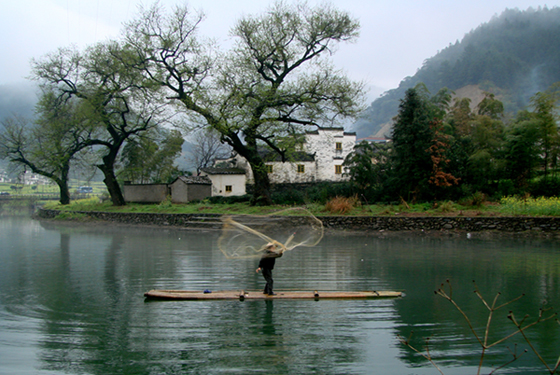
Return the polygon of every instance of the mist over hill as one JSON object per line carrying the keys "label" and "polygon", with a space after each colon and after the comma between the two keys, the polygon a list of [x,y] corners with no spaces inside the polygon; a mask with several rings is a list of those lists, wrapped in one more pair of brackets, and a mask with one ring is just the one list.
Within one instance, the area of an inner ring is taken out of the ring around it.
{"label": "mist over hill", "polygon": [[0,85],[0,121],[16,115],[28,118],[34,118],[34,110],[38,99],[37,94],[38,89],[34,83],[24,81],[17,84],[12,84]]}
{"label": "mist over hill", "polygon": [[359,120],[352,125],[350,130],[356,131],[358,137],[390,135],[391,120],[397,113],[399,104],[406,90],[423,82],[433,95],[441,88],[446,87],[456,92],[457,96],[473,98],[472,106],[477,105],[476,97],[485,91],[494,93],[504,104],[506,113],[514,113],[527,106],[530,97],[537,92],[546,90],[550,85],[560,80],[560,8],[541,8],[522,11],[515,9],[507,9],[500,15],[466,34],[462,40],[451,44],[434,56],[427,59],[414,76],[404,78],[397,88],[387,91],[366,109]]}

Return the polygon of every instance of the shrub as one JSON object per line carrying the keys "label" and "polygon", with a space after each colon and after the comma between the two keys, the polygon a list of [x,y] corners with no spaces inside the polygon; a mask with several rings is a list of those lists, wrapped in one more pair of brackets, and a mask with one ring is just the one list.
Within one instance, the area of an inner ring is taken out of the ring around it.
{"label": "shrub", "polygon": [[325,206],[325,210],[331,213],[345,214],[351,211],[355,207],[360,203],[359,199],[355,196],[350,198],[337,196],[327,202]]}
{"label": "shrub", "polygon": [[330,183],[322,182],[313,185],[305,190],[305,198],[307,202],[315,202],[323,204],[326,204],[328,200],[338,196],[345,196],[347,197],[352,196],[351,192],[351,188],[349,184],[345,182]]}
{"label": "shrub", "polygon": [[459,203],[464,206],[478,207],[479,208],[484,206],[486,201],[486,196],[483,192],[477,191],[469,197],[467,198],[463,198]]}
{"label": "shrub", "polygon": [[275,204],[284,205],[301,205],[305,204],[304,194],[301,191],[293,189],[287,189],[289,190],[278,191],[271,194],[272,199]]}
{"label": "shrub", "polygon": [[440,203],[438,208],[440,212],[448,213],[451,212],[455,211],[454,205],[453,202],[449,201],[445,201],[445,202]]}
{"label": "shrub", "polygon": [[552,176],[554,177],[543,178],[539,178],[532,181],[529,186],[529,191],[532,196],[537,196],[552,197],[557,195],[560,190],[560,177]]}
{"label": "shrub", "polygon": [[236,203],[249,202],[252,196],[248,195],[243,195],[241,196],[231,196],[227,197],[223,196],[216,196],[210,197],[204,200],[206,201],[213,204],[232,204]]}

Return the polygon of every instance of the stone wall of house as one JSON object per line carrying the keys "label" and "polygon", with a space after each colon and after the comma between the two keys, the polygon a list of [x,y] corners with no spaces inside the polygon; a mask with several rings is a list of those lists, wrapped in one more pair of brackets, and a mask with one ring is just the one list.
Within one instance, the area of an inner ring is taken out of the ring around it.
{"label": "stone wall of house", "polygon": [[[540,231],[545,232],[560,232],[560,217],[360,217],[338,216],[323,216],[319,218],[327,229],[358,231],[447,231],[457,230],[470,232],[487,231],[514,232]],[[143,225],[177,226],[179,227],[217,229],[221,228],[220,214],[171,214],[137,213],[87,212],[81,213],[94,219],[125,224]],[[56,210],[47,210],[39,209],[35,215],[39,218],[55,218],[60,212]],[[302,218],[292,217],[293,225],[299,225]]]}
{"label": "stone wall of house", "polygon": [[159,203],[165,201],[170,193],[169,189],[167,184],[125,184],[123,187],[123,195],[126,202],[147,203]]}

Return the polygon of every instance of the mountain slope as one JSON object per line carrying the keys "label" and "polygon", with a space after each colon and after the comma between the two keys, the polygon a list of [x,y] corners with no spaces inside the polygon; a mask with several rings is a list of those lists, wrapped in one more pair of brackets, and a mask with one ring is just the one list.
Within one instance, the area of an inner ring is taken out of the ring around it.
{"label": "mountain slope", "polygon": [[462,41],[451,44],[436,55],[426,60],[414,76],[403,79],[398,87],[387,92],[371,104],[351,129],[357,132],[358,137],[387,135],[390,128],[391,118],[397,114],[399,103],[406,90],[421,82],[433,93],[446,86],[455,92],[464,87],[478,87],[478,92],[487,91],[495,93],[504,103],[506,112],[514,113],[527,105],[530,97],[537,92],[545,90],[552,84],[560,80],[560,8],[544,8],[534,9],[530,8],[525,11],[514,9],[507,9],[500,15],[465,35]]}

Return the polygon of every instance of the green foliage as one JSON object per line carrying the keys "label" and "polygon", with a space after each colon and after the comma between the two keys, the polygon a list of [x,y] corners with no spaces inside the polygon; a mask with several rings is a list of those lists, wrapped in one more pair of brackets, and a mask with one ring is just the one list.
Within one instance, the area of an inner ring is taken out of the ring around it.
{"label": "green foliage", "polygon": [[405,200],[414,202],[443,196],[446,188],[456,183],[456,178],[446,171],[449,160],[447,155],[450,145],[448,141],[450,137],[443,132],[442,120],[449,106],[450,96],[447,89],[440,90],[437,94],[431,97],[425,86],[420,85],[413,89],[408,89],[399,108],[399,112],[394,123],[392,139],[391,166],[389,182],[389,189],[393,191],[395,196]]}
{"label": "green foliage", "polygon": [[321,182],[308,185],[299,186],[295,185],[281,185],[275,188],[272,194],[273,202],[279,205],[293,205],[318,204],[323,205],[330,199],[337,196],[349,197],[355,194],[349,183],[343,182],[339,183],[325,182]]}
{"label": "green foliage", "polygon": [[139,138],[130,139],[123,148],[121,159],[123,164],[123,168],[119,175],[120,179],[126,181],[131,181],[131,183],[170,183],[178,174],[178,168],[173,164],[180,154],[184,140],[180,132],[176,130],[170,131],[161,129],[158,135],[155,131],[148,133]]}
{"label": "green foliage", "polygon": [[485,194],[479,191],[478,191],[473,194],[467,197],[462,198],[458,203],[466,207],[472,207],[479,208],[484,207],[486,202],[487,202],[487,198]]}
{"label": "green foliage", "polygon": [[289,190],[284,190],[276,191],[272,193],[272,200],[274,204],[283,205],[301,205],[305,204],[305,194],[299,190],[291,189]]}
{"label": "green foliage", "polygon": [[95,164],[104,175],[104,180],[113,203],[118,206],[126,204],[116,177],[116,165],[119,154],[126,141],[158,127],[166,120],[163,107],[158,104],[157,95],[136,66],[144,63],[144,57],[135,54],[126,45],[113,41],[109,41],[91,46],[83,51],[72,48],[63,48],[40,59],[33,61],[33,76],[47,90],[52,93],[56,103],[76,102],[80,112],[86,120],[87,130],[77,135],[77,138],[96,151],[100,160]]}
{"label": "green foliage", "polygon": [[379,200],[382,185],[387,179],[388,172],[390,168],[389,163],[389,153],[388,144],[378,144],[366,142],[361,142],[355,146],[353,151],[348,155],[343,163],[345,169],[345,173],[350,179],[351,188],[353,194],[359,194],[362,199],[374,201]]}
{"label": "green foliage", "polygon": [[249,202],[250,200],[250,196],[248,195],[244,195],[242,196],[232,196],[228,197],[222,196],[216,196],[208,198],[208,202],[212,204],[231,204]]}
{"label": "green foliage", "polygon": [[[546,177],[540,177],[532,180],[529,184],[528,191],[532,196],[541,197],[554,197],[560,195],[560,176],[550,176]],[[504,196],[508,196],[505,193]]]}
{"label": "green foliage", "polygon": [[89,107],[76,100],[61,100],[51,88],[46,88],[42,92],[36,108],[36,120],[32,123],[20,118],[9,118],[3,121],[3,130],[0,135],[0,157],[4,157],[21,169],[26,169],[48,178],[58,185],[61,203],[68,204],[70,200],[70,194],[68,185],[71,164],[79,164],[78,154],[89,146],[87,139],[87,134],[91,134],[95,126],[91,124],[89,117]]}
{"label": "green foliage", "polygon": [[230,32],[238,41],[224,58],[217,59],[210,53],[211,49],[198,39],[196,31],[200,17],[190,15],[186,7],[177,7],[169,17],[165,15],[162,7],[156,4],[127,26],[126,43],[149,62],[141,67],[152,79],[152,84],[168,91],[166,97],[174,99],[200,123],[215,130],[227,144],[246,159],[252,168],[254,183],[252,204],[271,204],[270,185],[261,152],[265,146],[285,159],[294,144],[294,137],[308,127],[335,122],[340,118],[357,116],[363,99],[363,84],[350,81],[327,60],[334,44],[353,40],[358,35],[359,23],[347,13],[326,5],[311,8],[305,4],[289,5],[279,0],[262,15],[242,17]]}
{"label": "green foliage", "polygon": [[320,204],[324,204],[330,199],[334,197],[339,196],[350,197],[356,194],[349,183],[343,182],[339,183],[325,182],[314,184],[308,188],[305,192],[306,201],[307,203],[311,202]]}

